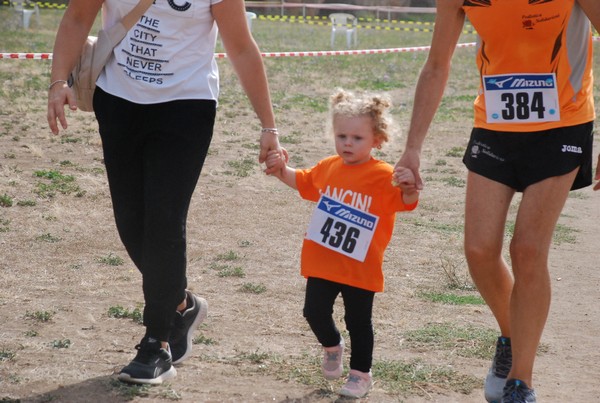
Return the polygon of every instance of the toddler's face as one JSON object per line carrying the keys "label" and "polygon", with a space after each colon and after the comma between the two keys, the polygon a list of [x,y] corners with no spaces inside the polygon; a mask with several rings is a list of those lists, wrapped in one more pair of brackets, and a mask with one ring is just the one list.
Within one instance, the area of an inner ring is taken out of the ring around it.
{"label": "toddler's face", "polygon": [[333,124],[333,128],[336,152],[340,155],[346,164],[351,165],[357,165],[369,161],[371,157],[371,148],[379,146],[380,142],[375,139],[372,126],[372,120],[370,116],[347,116],[339,115],[334,117]]}

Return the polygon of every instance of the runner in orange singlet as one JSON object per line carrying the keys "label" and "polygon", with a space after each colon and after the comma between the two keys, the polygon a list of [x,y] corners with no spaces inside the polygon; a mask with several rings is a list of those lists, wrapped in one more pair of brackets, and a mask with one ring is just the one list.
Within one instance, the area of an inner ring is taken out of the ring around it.
{"label": "runner in orange singlet", "polygon": [[[474,128],[463,160],[468,170],[465,212],[465,252],[471,276],[496,319],[500,329],[495,356],[485,382],[485,397],[490,403],[536,402],[536,395],[533,389],[533,368],[536,352],[547,318],[551,296],[548,266],[548,256],[553,232],[569,191],[592,184],[592,129],[595,116],[592,92],[592,44],[590,20],[596,29],[600,29],[600,0],[438,0],[435,26],[430,53],[418,80],[405,151],[395,168],[412,168],[419,190],[423,185],[419,171],[421,148],[444,91],[450,70],[451,58],[467,16],[479,34],[476,59],[480,77],[480,89],[475,104]],[[522,192],[510,248],[512,273],[502,254],[504,232],[509,206],[516,192]],[[595,177],[600,180],[600,156]]]}

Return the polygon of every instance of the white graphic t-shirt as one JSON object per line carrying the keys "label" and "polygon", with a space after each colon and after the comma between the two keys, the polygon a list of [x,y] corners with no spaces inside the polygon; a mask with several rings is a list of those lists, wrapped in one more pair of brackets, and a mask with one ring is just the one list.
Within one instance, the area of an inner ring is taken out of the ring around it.
{"label": "white graphic t-shirt", "polygon": [[[211,6],[223,0],[156,0],[115,49],[111,58],[97,81],[97,85],[108,93],[136,103],[147,104],[186,99],[200,99],[217,100],[219,88],[219,75],[214,53],[218,30],[211,12]],[[102,8],[103,27],[109,27],[115,24],[137,4],[138,0],[106,0]]]}

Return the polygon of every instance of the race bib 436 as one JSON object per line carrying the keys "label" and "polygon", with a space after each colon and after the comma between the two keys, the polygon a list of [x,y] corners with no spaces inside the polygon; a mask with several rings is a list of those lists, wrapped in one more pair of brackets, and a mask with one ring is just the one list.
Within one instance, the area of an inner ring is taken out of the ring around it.
{"label": "race bib 436", "polygon": [[364,261],[378,223],[378,217],[323,195],[320,199],[313,213],[307,232],[307,238],[327,248],[362,262]]}

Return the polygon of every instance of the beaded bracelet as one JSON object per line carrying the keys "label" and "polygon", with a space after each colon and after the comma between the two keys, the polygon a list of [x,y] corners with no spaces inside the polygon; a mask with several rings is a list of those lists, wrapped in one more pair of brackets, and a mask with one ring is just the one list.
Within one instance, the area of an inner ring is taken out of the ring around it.
{"label": "beaded bracelet", "polygon": [[262,128],[261,131],[261,133],[265,133],[268,132],[277,135],[278,133],[278,129],[276,128]]}
{"label": "beaded bracelet", "polygon": [[54,81],[48,86],[48,90],[49,90],[55,85],[59,83],[69,84],[67,80],[56,80]]}

